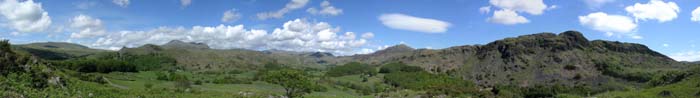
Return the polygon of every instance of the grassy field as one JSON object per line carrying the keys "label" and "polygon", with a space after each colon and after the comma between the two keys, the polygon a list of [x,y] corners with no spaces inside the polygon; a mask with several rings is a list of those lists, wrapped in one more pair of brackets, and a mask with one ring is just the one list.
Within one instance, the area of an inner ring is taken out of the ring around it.
{"label": "grassy field", "polygon": [[656,98],[660,97],[677,98],[695,98],[700,97],[700,75],[694,75],[685,79],[680,82],[672,84],[650,88],[642,89],[637,89],[626,91],[614,91],[600,94],[595,96],[603,98]]}

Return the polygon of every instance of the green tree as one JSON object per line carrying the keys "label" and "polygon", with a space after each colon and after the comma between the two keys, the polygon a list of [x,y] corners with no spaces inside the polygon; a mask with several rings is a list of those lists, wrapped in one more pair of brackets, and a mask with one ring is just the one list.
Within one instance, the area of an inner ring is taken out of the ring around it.
{"label": "green tree", "polygon": [[285,95],[291,98],[296,97],[298,97],[304,95],[304,94],[312,92],[315,86],[312,82],[310,78],[310,77],[303,72],[298,70],[288,69],[281,69],[279,70],[274,70],[268,71],[261,77],[263,81],[270,83],[281,85],[285,90],[286,91]]}

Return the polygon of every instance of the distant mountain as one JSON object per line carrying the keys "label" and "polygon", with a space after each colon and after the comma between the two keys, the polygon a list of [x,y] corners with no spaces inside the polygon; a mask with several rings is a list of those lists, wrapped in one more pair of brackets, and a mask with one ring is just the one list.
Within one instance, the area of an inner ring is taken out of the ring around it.
{"label": "distant mountain", "polygon": [[189,42],[185,42],[178,40],[173,40],[161,46],[164,48],[179,49],[208,49],[211,48],[207,45],[203,43]]}
{"label": "distant mountain", "polygon": [[148,44],[140,47],[128,48],[124,48],[119,51],[120,54],[141,55],[164,55],[176,59],[178,64],[179,65],[191,70],[219,70],[242,69],[251,69],[262,68],[263,65],[267,63],[277,63],[289,66],[299,67],[323,68],[336,57],[330,53],[322,52],[298,52],[275,50],[271,50],[259,51],[243,49],[210,49],[206,44],[180,41],[175,40],[163,45],[156,45]]}
{"label": "distant mountain", "polygon": [[94,49],[89,48],[85,46],[77,44],[61,42],[44,42],[40,43],[35,43],[16,45],[12,47],[15,49],[19,52],[24,52],[43,59],[54,60],[62,60],[71,58],[82,57],[92,55],[103,52],[108,52],[108,50]]}

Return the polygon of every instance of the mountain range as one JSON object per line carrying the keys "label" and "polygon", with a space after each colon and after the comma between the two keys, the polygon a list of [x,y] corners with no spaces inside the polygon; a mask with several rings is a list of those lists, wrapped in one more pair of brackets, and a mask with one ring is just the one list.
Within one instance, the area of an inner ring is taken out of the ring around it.
{"label": "mountain range", "polygon": [[162,45],[149,44],[132,48],[124,48],[118,51],[112,51],[93,49],[77,44],[52,42],[15,45],[16,49],[33,55],[37,57],[52,60],[60,60],[79,57],[86,57],[103,53],[117,53],[121,55],[161,55],[174,58],[178,65],[188,70],[200,71],[242,69],[259,69],[268,63],[275,63],[293,67],[313,68],[322,69],[351,62],[359,62],[376,66],[380,66],[387,63],[398,62],[413,66],[418,66],[431,73],[440,74],[446,74],[475,82],[481,86],[488,87],[497,84],[504,84],[524,86],[543,85],[615,85],[621,83],[633,84],[648,81],[649,77],[633,75],[629,73],[649,73],[659,71],[667,71],[678,70],[689,67],[689,64],[678,62],[641,44],[599,40],[588,40],[578,31],[567,31],[558,34],[550,33],[539,33],[497,40],[484,45],[469,45],[457,46],[441,49],[415,49],[403,44],[393,46],[368,54],[359,54],[347,56],[336,56],[330,53],[320,52],[297,52],[274,50],[261,51],[242,49],[211,49],[205,43],[186,42],[175,40]]}

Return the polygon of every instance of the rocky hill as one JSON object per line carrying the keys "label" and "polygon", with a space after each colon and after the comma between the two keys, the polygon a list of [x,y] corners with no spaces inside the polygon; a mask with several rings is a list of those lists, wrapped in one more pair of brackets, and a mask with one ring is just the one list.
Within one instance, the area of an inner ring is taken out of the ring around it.
{"label": "rocky hill", "polygon": [[[616,79],[621,79],[629,81],[647,81],[646,77],[624,76],[628,73],[643,73],[648,71],[673,70],[685,67],[685,65],[650,49],[640,44],[605,41],[600,40],[590,41],[577,31],[568,31],[558,34],[552,33],[543,33],[527,35],[499,40],[483,45],[467,45],[435,50],[425,49],[413,50],[402,48],[406,46],[400,45],[370,54],[341,57],[348,61],[359,61],[372,64],[381,64],[391,62],[403,62],[411,65],[418,66],[435,73],[445,73],[460,76],[467,80],[472,80],[481,85],[486,86],[497,84],[510,84],[524,86],[547,84],[580,85],[600,85]],[[610,73],[605,70],[610,66],[620,69],[618,73]],[[402,51],[392,52],[396,50]]]}

